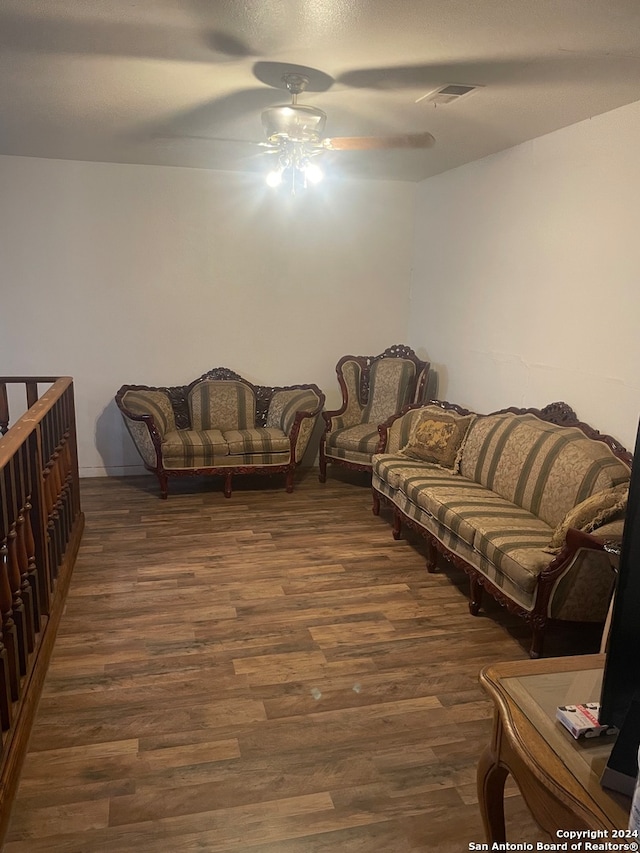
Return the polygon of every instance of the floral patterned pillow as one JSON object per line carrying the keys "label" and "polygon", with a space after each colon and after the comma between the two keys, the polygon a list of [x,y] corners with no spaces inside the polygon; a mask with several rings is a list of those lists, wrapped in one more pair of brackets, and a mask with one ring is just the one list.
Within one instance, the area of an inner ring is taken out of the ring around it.
{"label": "floral patterned pillow", "polygon": [[462,416],[455,413],[442,412],[442,414],[430,412],[416,421],[410,434],[408,442],[399,452],[410,458],[439,465],[445,468],[456,470],[460,452],[470,425],[476,416],[472,415]]}
{"label": "floral patterned pillow", "polygon": [[571,509],[553,531],[549,548],[554,549],[561,549],[565,542],[566,534],[569,528],[573,528],[589,533],[613,518],[618,514],[622,514],[626,511],[628,495],[628,483],[626,483],[605,489],[591,496]]}

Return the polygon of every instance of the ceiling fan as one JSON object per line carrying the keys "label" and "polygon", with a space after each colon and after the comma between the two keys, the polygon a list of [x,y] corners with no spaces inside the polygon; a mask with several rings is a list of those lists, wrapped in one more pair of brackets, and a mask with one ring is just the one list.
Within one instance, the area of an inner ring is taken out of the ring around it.
{"label": "ceiling fan", "polygon": [[[271,61],[260,61],[253,64],[253,75],[266,86],[235,91],[206,103],[187,113],[173,119],[169,125],[156,129],[152,136],[160,140],[197,139],[214,143],[229,143],[240,149],[244,146],[260,147],[263,153],[269,157],[276,156],[276,164],[267,175],[267,183],[275,187],[286,180],[294,193],[297,186],[318,182],[322,177],[318,155],[343,152],[369,152],[396,149],[427,149],[435,143],[433,135],[427,132],[374,136],[325,136],[327,114],[321,109],[298,100],[305,91],[317,93],[327,91],[335,81],[333,77],[315,68]],[[185,133],[185,122],[195,124],[198,130],[212,124],[219,125],[234,116],[260,110],[264,137],[261,141],[248,139]],[[289,103],[277,103],[277,92],[284,89],[290,94]]]}

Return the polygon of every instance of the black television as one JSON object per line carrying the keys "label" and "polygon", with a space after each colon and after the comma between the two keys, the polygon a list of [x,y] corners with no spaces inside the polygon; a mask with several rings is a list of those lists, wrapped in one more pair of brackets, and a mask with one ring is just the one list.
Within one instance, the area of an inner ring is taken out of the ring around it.
{"label": "black television", "polygon": [[[627,513],[624,526],[619,561],[617,585],[605,662],[599,718],[600,722],[621,729],[634,699],[640,699],[640,429],[639,425],[632,465]],[[640,720],[631,728],[640,730]]]}

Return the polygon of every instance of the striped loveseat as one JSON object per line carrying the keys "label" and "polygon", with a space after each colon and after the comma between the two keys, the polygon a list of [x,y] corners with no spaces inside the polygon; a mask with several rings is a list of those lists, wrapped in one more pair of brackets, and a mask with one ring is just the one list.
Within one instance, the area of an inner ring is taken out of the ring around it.
{"label": "striped loveseat", "polygon": [[438,552],[470,575],[470,611],[477,615],[484,589],[507,608],[525,618],[533,628],[531,657],[541,655],[544,630],[549,620],[604,622],[615,578],[606,551],[583,547],[591,537],[574,533],[597,531],[598,539],[621,538],[632,456],[611,438],[578,421],[573,411],[563,403],[554,403],[544,409],[511,409],[480,416],[443,401],[420,407],[412,406],[380,428],[387,452],[372,457],[373,512],[379,515],[381,503],[392,508],[394,537],[399,538],[403,523],[419,531],[427,541],[427,570],[435,571]]}
{"label": "striped loveseat", "polygon": [[294,470],[301,462],[326,397],[315,384],[276,387],[256,386],[227,368],[215,368],[186,386],[162,387],[123,385],[115,398],[129,432],[146,468],[158,475],[162,499],[167,497],[169,477],[204,474],[224,475],[224,496],[231,497],[233,475],[238,474],[263,474],[286,473],[286,492],[293,492]]}

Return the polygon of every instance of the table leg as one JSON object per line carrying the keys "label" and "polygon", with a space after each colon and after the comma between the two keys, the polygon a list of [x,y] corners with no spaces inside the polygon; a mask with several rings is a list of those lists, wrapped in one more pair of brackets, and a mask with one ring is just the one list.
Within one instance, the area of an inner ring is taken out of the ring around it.
{"label": "table leg", "polygon": [[477,785],[479,805],[485,830],[487,840],[490,844],[506,841],[506,835],[504,815],[504,789],[508,770],[499,764],[491,746],[488,746],[483,752],[479,760],[477,771]]}

